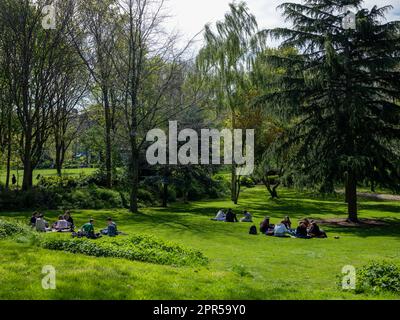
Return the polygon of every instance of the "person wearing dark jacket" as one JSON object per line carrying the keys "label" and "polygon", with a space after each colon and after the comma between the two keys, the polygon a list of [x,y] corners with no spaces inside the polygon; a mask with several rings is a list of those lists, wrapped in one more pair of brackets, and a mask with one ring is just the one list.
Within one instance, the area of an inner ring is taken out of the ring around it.
{"label": "person wearing dark jacket", "polygon": [[239,222],[238,221],[236,214],[235,215],[231,209],[229,209],[226,215],[226,222],[231,222],[231,223],[235,222]]}
{"label": "person wearing dark jacket", "polygon": [[296,230],[296,235],[295,233],[296,238],[308,239],[309,237],[307,231],[307,227],[306,225],[302,220]]}
{"label": "person wearing dark jacket", "polygon": [[34,212],[31,217],[30,220],[30,225],[33,227],[37,226],[36,225],[36,221],[39,215],[39,213],[38,212]]}
{"label": "person wearing dark jacket", "polygon": [[309,237],[314,238],[325,238],[327,237],[326,233],[319,228],[318,224],[314,221],[312,221],[311,224],[311,226],[308,232]]}
{"label": "person wearing dark jacket", "polygon": [[70,223],[71,227],[71,228],[73,231],[75,227],[73,218],[72,217],[70,211],[66,211],[64,215],[64,219],[68,222]]}

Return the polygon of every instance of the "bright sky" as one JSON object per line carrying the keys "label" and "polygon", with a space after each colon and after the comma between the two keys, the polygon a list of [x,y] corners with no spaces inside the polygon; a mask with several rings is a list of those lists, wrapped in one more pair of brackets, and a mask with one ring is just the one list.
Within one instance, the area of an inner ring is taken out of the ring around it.
{"label": "bright sky", "polygon": [[[174,16],[170,22],[171,28],[179,29],[187,41],[203,29],[204,25],[210,22],[212,23],[223,19],[224,15],[228,10],[228,5],[233,0],[167,0],[168,11]],[[277,27],[285,24],[281,16],[281,12],[276,10],[277,6],[284,2],[301,2],[301,0],[246,0],[250,10],[257,18],[260,29]],[[395,8],[388,15],[389,20],[395,19],[400,20],[400,0],[365,0],[364,7],[370,8],[374,5],[382,6],[387,5],[391,5]],[[197,39],[202,40],[201,36]]]}

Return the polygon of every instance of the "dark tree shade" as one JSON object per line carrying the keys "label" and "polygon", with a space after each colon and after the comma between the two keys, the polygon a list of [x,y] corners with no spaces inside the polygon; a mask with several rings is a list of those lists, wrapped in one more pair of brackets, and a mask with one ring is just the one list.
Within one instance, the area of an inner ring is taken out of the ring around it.
{"label": "dark tree shade", "polygon": [[[274,106],[274,110],[290,122],[290,131],[283,143],[284,147],[292,149],[291,165],[310,182],[321,184],[323,190],[333,191],[334,183],[345,182],[349,219],[357,222],[357,183],[366,179],[398,191],[400,187],[400,150],[399,146],[400,130],[400,71],[400,21],[386,22],[383,15],[392,7],[362,9],[362,0],[306,0],[301,4],[285,3],[280,6],[284,13],[285,18],[293,23],[293,28],[281,28],[265,31],[273,37],[283,39],[282,47],[294,47],[299,51],[288,57],[268,55],[268,62],[279,68],[291,70],[277,80],[270,81],[268,92],[273,92],[262,97]],[[342,19],[348,14],[346,4],[356,13],[356,29],[343,29]]]}

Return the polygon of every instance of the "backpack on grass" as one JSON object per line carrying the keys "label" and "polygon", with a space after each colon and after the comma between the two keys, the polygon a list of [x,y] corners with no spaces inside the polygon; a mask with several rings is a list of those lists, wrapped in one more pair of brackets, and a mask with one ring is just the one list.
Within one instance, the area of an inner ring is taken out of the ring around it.
{"label": "backpack on grass", "polygon": [[256,226],[255,227],[254,225],[250,227],[249,234],[252,235],[256,235],[258,234]]}

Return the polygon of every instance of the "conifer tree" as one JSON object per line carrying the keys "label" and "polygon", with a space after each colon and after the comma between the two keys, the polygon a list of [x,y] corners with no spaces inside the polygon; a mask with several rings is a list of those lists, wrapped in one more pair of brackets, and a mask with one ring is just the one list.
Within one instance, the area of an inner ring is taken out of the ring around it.
{"label": "conifer tree", "polygon": [[[396,190],[400,188],[399,142],[400,134],[400,73],[398,67],[400,63],[400,21],[388,22],[383,19],[390,6],[379,8],[375,6],[370,10],[362,8],[363,0],[306,0],[301,3],[285,3],[280,6],[287,21],[292,21],[292,28],[279,28],[265,31],[272,37],[283,39],[282,47],[296,48],[299,52],[287,57],[272,55],[267,56],[268,62],[279,68],[291,71],[268,85],[268,92],[274,91],[265,95],[262,99],[273,105],[275,111],[290,122],[290,131],[281,147],[292,149],[291,165],[300,174],[313,184],[320,184],[323,191],[333,191],[335,183],[344,183],[348,208],[348,217],[350,221],[358,221],[357,202],[357,184],[365,179]],[[355,14],[355,26],[351,27],[343,22]]]}

